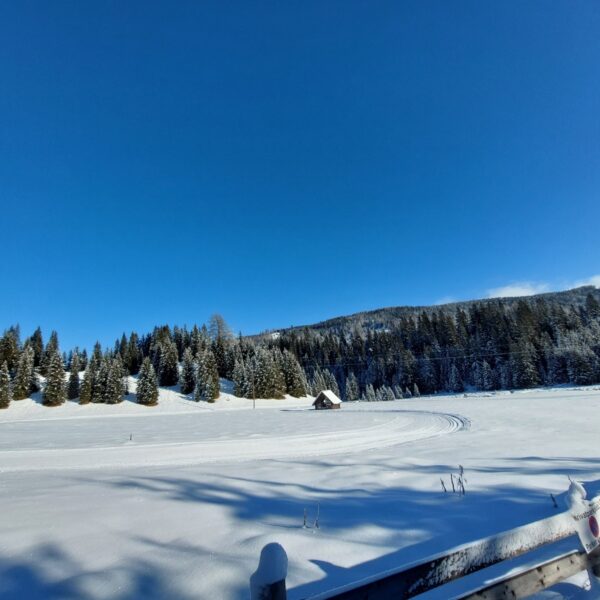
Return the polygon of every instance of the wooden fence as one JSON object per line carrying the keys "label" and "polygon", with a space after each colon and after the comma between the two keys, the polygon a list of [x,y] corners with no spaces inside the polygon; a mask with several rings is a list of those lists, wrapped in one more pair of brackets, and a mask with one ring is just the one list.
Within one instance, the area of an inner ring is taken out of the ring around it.
{"label": "wooden fence", "polygon": [[[473,573],[575,535],[576,531],[574,521],[568,511],[557,515],[461,546],[399,569],[378,574],[311,597],[311,600],[406,600]],[[582,551],[573,550],[567,553],[525,569],[511,571],[510,575],[458,597],[461,600],[489,600],[525,598],[529,595],[552,586],[583,570],[589,570],[591,581],[600,578],[600,551],[589,555]],[[286,600],[285,575],[279,576],[277,581],[266,582],[261,592],[253,593],[253,600]],[[285,555],[284,549],[277,545],[279,551]]]}

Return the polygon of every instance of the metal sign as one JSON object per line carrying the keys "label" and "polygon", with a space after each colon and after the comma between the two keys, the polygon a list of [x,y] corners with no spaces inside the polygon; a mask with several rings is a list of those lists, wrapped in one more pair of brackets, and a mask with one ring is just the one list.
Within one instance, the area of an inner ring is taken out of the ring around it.
{"label": "metal sign", "polygon": [[585,550],[588,554],[600,546],[600,496],[590,501],[582,500],[571,507],[571,515],[575,522],[575,526],[581,542]]}

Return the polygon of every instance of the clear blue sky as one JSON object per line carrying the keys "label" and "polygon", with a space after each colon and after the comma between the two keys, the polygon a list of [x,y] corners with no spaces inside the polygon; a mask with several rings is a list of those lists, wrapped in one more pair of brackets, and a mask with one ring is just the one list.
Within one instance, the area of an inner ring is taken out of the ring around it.
{"label": "clear blue sky", "polygon": [[222,313],[234,329],[245,333],[310,322],[370,308],[485,296],[489,290],[514,283],[552,290],[600,273],[600,4],[596,1],[428,2],[317,1],[237,2],[8,1],[0,3],[0,198],[2,221],[0,328],[19,322],[27,335],[38,325],[59,331],[62,347],[108,344],[124,330],[149,331],[154,324],[205,322],[214,311]]}

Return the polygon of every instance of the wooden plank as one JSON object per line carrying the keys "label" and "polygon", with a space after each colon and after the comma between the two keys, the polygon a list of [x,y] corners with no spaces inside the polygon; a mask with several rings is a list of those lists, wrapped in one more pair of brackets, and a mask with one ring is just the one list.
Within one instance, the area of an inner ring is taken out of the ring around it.
{"label": "wooden plank", "polygon": [[555,516],[545,519],[465,545],[404,568],[380,574],[316,596],[320,600],[330,599],[343,600],[387,600],[391,598],[398,600],[406,600],[469,574],[568,537],[575,533],[573,521],[566,512]]}
{"label": "wooden plank", "polygon": [[460,596],[455,600],[513,600],[523,598],[548,588],[584,570],[591,569],[597,570],[600,566],[600,554],[594,555],[588,555],[583,551],[575,551],[541,564],[522,572],[514,574],[477,591]]}

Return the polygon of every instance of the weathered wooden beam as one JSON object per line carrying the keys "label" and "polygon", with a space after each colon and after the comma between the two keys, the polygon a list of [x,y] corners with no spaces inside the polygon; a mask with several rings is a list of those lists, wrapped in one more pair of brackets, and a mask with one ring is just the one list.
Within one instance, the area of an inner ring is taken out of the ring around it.
{"label": "weathered wooden beam", "polygon": [[512,530],[471,543],[460,546],[454,549],[401,569],[378,574],[317,596],[319,600],[331,599],[342,600],[386,600],[390,598],[397,600],[406,600],[462,577],[508,559],[516,557],[541,547],[569,537],[575,533],[573,521],[566,512],[555,516],[522,526]]}
{"label": "weathered wooden beam", "polygon": [[509,575],[505,578],[477,591],[466,594],[457,598],[457,600],[513,600],[527,597],[542,590],[547,589],[580,572],[589,569],[596,570],[600,568],[600,554],[588,555],[583,551],[574,551],[518,573]]}

